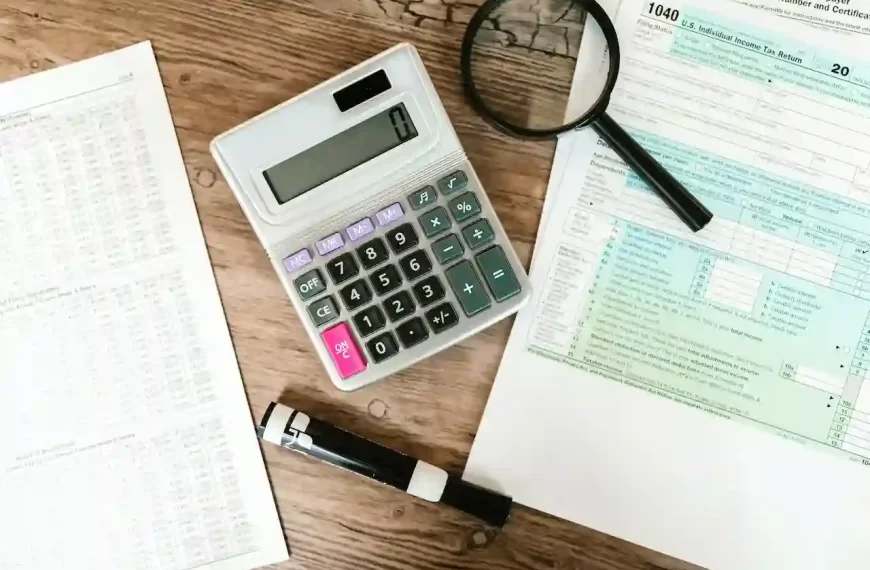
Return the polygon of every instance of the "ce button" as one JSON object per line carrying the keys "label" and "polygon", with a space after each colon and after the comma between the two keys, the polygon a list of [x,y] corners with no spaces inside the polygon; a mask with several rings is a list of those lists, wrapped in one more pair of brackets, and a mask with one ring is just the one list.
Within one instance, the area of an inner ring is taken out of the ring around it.
{"label": "ce button", "polygon": [[331,296],[328,296],[315,302],[308,306],[308,311],[315,325],[319,327],[335,319],[340,315],[336,305]]}

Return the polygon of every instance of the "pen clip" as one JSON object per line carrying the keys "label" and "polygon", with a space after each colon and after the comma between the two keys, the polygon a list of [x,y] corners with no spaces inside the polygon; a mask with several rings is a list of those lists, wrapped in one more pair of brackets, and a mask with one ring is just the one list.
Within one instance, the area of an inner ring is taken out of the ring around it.
{"label": "pen clip", "polygon": [[312,449],[313,444],[313,440],[311,436],[290,427],[286,427],[282,435],[280,445],[291,450],[301,448],[307,451]]}

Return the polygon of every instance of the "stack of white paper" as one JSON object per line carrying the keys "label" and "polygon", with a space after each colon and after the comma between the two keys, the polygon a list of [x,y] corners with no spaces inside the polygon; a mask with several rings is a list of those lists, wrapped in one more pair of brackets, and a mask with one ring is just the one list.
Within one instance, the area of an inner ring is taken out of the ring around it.
{"label": "stack of white paper", "polygon": [[149,43],[144,43],[108,55],[0,85],[0,568],[7,570],[156,568],[238,570],[286,560],[286,549],[163,90]]}

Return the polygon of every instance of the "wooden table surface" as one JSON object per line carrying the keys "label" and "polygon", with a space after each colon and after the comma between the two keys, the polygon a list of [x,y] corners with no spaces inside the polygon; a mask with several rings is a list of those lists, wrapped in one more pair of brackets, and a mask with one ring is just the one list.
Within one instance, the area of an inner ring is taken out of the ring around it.
{"label": "wooden table surface", "polygon": [[[333,389],[263,251],[207,150],[212,137],[403,40],[416,44],[466,150],[520,256],[528,263],[535,237],[554,147],[553,143],[522,142],[496,133],[476,116],[462,97],[458,74],[459,45],[465,25],[480,0],[311,0],[5,0],[0,7],[0,80],[6,80],[78,60],[149,38],[153,42],[254,416],[258,420],[270,400],[278,399],[456,473],[463,469],[512,323],[506,321],[384,382],[348,395]],[[682,569],[693,567],[609,536],[517,505],[509,525],[499,532],[448,508],[432,505],[313,460],[268,445],[264,453],[293,558],[280,568],[320,570],[528,569],[625,570]]]}

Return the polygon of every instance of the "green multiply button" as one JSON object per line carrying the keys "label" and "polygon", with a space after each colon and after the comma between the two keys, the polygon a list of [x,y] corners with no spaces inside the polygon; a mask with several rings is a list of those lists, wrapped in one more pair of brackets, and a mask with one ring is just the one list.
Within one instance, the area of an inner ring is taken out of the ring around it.
{"label": "green multiply button", "polygon": [[491,301],[471,262],[466,259],[446,270],[446,277],[455,295],[467,316],[471,316],[485,310],[491,306]]}
{"label": "green multiply button", "polygon": [[452,224],[447,211],[444,207],[440,206],[427,212],[419,217],[419,222],[426,236],[430,238],[450,229]]}
{"label": "green multiply button", "polygon": [[521,287],[501,247],[495,246],[477,255],[476,260],[489,288],[497,302],[501,302],[514,296],[520,292]]}

